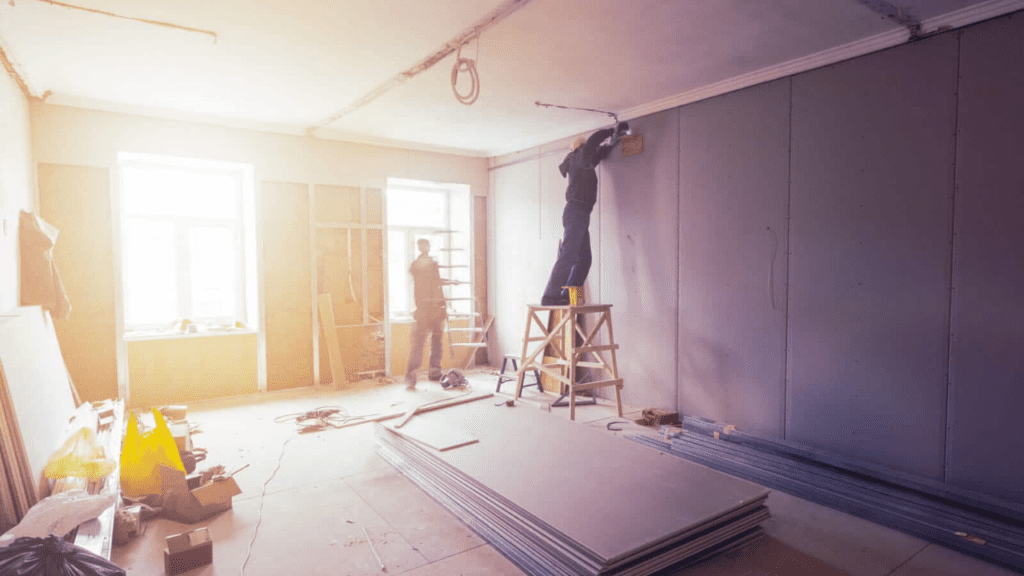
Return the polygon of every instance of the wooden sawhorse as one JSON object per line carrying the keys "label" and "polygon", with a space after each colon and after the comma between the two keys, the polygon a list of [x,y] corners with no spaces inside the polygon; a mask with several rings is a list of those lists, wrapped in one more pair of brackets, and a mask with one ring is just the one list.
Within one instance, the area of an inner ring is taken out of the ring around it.
{"label": "wooden sawhorse", "polygon": [[[613,339],[610,304],[584,304],[556,306],[528,305],[529,309],[521,356],[517,373],[516,400],[520,397],[526,372],[530,370],[539,370],[559,382],[562,389],[569,394],[570,420],[575,418],[576,393],[609,386],[614,386],[618,415],[622,416],[621,390],[624,382],[619,378],[615,352],[618,348]],[[593,382],[577,383],[577,367],[602,369],[609,378]],[[548,321],[553,311],[563,311],[562,317],[548,330],[549,323],[541,321],[540,313],[548,312]],[[597,317],[591,329],[585,329],[580,320],[580,315],[592,315]],[[554,351],[554,361],[547,364],[543,363],[544,353],[549,345]],[[606,344],[594,343],[603,328],[607,329]],[[533,326],[540,327],[541,336],[530,336]],[[592,352],[595,361],[585,361],[581,358]],[[577,335],[583,339],[577,346]],[[530,349],[530,343],[537,343],[534,348]]]}

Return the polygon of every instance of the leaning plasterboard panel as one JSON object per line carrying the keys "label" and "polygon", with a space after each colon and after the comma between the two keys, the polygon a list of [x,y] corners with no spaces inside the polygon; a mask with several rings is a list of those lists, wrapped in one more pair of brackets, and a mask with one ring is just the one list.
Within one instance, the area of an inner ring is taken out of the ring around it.
{"label": "leaning plasterboard panel", "polygon": [[948,33],[793,77],[789,308],[789,381],[787,391],[787,438],[931,478],[942,478],[945,429],[954,137],[956,123],[957,35]]}
{"label": "leaning plasterboard panel", "polygon": [[626,157],[617,147],[599,166],[599,209],[591,220],[590,231],[594,246],[594,257],[601,265],[591,272],[591,279],[597,273],[600,280],[600,303],[611,304],[615,343],[620,346],[617,355],[619,374],[624,380],[623,396],[625,403],[635,406],[674,408],[676,400],[675,358],[678,303],[676,297],[678,270],[678,110],[673,109],[630,122],[631,129],[644,138],[644,153]]}
{"label": "leaning plasterboard panel", "polygon": [[264,275],[267,372],[267,389],[272,390],[313,385],[312,302],[309,288],[311,280],[310,258],[308,186],[304,184],[263,181],[262,185],[263,219]]}
{"label": "leaning plasterboard panel", "polygon": [[557,248],[557,242],[553,245],[544,244],[538,239],[539,229],[538,219],[540,214],[538,161],[533,160],[493,170],[492,194],[489,200],[491,213],[490,240],[494,258],[489,261],[491,297],[494,303],[495,329],[500,353],[521,352],[522,342],[528,303],[539,303]]}
{"label": "leaning plasterboard panel", "polygon": [[783,434],[784,408],[789,167],[790,80],[783,79],[685,106],[680,109],[679,194],[679,342],[678,347],[679,411],[736,425],[740,428],[779,437]]}
{"label": "leaning plasterboard panel", "polygon": [[75,409],[69,377],[49,314],[40,307],[20,307],[0,315],[0,359],[28,458],[33,480],[38,482],[48,459],[64,440],[65,428]]}
{"label": "leaning plasterboard panel", "polygon": [[961,47],[956,197],[951,318],[950,385],[946,480],[958,486],[1024,502],[1024,460],[1016,456],[1024,452],[1024,387],[1021,380],[1024,373],[1024,225],[1024,169],[1020,160],[1024,144],[1024,112],[1019,104],[1024,85],[1024,69],[1021,65],[1021,39],[1024,34],[1024,15],[1019,14],[971,27],[963,32]]}

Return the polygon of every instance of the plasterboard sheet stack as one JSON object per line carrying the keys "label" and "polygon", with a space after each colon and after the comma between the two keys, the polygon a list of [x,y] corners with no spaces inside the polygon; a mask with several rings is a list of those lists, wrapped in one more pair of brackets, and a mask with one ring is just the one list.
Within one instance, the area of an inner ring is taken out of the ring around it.
{"label": "plasterboard sheet stack", "polygon": [[763,487],[684,460],[670,457],[598,430],[535,409],[475,402],[416,416],[422,426],[432,422],[464,430],[479,442],[440,452],[377,424],[378,453],[528,574],[542,575],[650,574],[669,567],[686,565],[750,542],[761,535],[760,523],[770,517],[764,502],[769,492]]}
{"label": "plasterboard sheet stack", "polygon": [[69,378],[49,313],[39,306],[25,306],[0,313],[0,458],[4,479],[0,481],[0,503],[4,504],[0,517],[0,526],[8,526],[21,520],[28,509],[41,497],[42,473],[49,456],[65,441],[65,427],[75,411],[75,403]]}

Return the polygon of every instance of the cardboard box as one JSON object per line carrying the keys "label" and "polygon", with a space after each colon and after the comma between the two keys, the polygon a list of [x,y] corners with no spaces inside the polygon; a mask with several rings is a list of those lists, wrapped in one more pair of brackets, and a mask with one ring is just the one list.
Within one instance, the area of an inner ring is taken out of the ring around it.
{"label": "cardboard box", "polygon": [[160,471],[162,479],[163,507],[161,515],[168,519],[188,524],[194,524],[218,513],[231,508],[233,496],[242,492],[233,478],[215,479],[190,490],[185,473],[176,469],[161,465]]}
{"label": "cardboard box", "polygon": [[193,531],[166,537],[167,547],[164,552],[165,571],[168,576],[173,576],[212,563],[212,541],[207,527],[203,527]]}

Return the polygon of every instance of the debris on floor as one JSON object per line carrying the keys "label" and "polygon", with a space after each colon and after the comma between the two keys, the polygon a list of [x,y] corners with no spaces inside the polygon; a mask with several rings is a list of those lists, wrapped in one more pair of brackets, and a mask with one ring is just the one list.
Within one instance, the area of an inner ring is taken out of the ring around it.
{"label": "debris on floor", "polygon": [[95,576],[126,576],[126,571],[104,558],[54,535],[50,535],[44,538],[33,538],[27,537],[19,538],[8,546],[0,547],[0,574],[9,574],[30,576],[56,574],[77,574]]}
{"label": "debris on floor", "polygon": [[190,486],[185,474],[177,469],[161,465],[160,470],[163,489],[163,517],[188,524],[194,524],[232,507],[232,497],[239,494],[241,490],[232,476],[213,476],[204,482],[201,474],[198,478],[198,482],[194,481],[195,487]]}
{"label": "debris on floor", "polygon": [[165,571],[168,576],[173,576],[206,565],[212,564],[212,539],[207,528],[203,527],[189,532],[168,536],[166,540],[166,548],[164,552]]}
{"label": "debris on floor", "polygon": [[660,408],[647,408],[642,411],[642,417],[635,421],[636,424],[649,427],[653,426],[670,425],[681,425],[680,417],[678,412]]}

